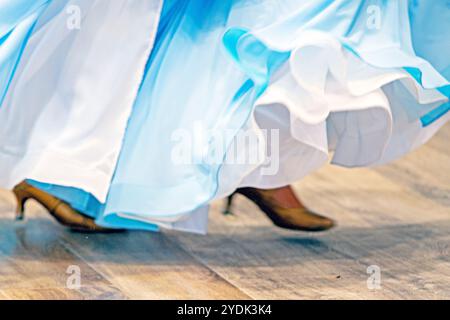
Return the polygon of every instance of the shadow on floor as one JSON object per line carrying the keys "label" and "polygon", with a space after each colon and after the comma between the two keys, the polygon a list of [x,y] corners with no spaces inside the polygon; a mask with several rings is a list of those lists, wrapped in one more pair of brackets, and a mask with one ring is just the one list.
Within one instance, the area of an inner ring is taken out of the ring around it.
{"label": "shadow on floor", "polygon": [[204,258],[212,265],[262,266],[266,265],[275,266],[298,265],[311,260],[328,260],[347,259],[362,260],[371,258],[376,254],[389,254],[414,259],[416,254],[428,255],[435,259],[450,261],[450,220],[423,224],[406,224],[383,226],[372,228],[338,228],[331,232],[320,234],[310,234],[289,232],[272,227],[233,227],[233,232],[228,232],[225,225],[222,231],[203,236],[174,233],[127,232],[122,234],[83,234],[70,232],[49,219],[43,218],[35,218],[20,222],[2,217],[0,221],[0,256],[34,260],[39,259],[63,259],[64,255],[55,256],[52,248],[61,247],[75,252],[86,259],[125,264],[133,264],[182,265],[188,255]]}

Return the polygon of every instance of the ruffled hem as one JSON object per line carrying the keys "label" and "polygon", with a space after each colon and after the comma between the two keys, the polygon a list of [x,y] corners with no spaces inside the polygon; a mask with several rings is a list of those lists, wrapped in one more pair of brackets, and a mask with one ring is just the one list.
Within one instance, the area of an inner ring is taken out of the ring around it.
{"label": "ruffled hem", "polygon": [[[286,185],[301,178],[326,163],[330,156],[333,164],[349,167],[368,166],[382,164],[398,158],[426,142],[437,130],[449,120],[449,83],[430,63],[414,54],[411,45],[371,46],[376,40],[371,39],[369,45],[361,38],[356,44],[346,38],[338,37],[329,32],[303,29],[287,32],[282,22],[256,32],[243,32],[239,30],[229,30],[225,36],[239,34],[239,38],[224,42],[233,46],[227,48],[240,66],[254,82],[264,86],[270,77],[271,63],[274,55],[288,54],[287,62],[271,79],[264,92],[255,103],[256,107],[244,130],[254,131],[259,137],[262,130],[280,130],[282,151],[276,161],[280,164],[279,173],[275,175],[264,174],[264,168],[271,165],[271,155],[259,166],[243,168],[241,174],[236,173],[237,166],[222,167],[219,196],[223,196],[240,186],[252,186],[266,188]],[[272,149],[272,143],[267,141],[262,145],[265,152]],[[409,43],[412,39],[402,38],[403,43]]]}

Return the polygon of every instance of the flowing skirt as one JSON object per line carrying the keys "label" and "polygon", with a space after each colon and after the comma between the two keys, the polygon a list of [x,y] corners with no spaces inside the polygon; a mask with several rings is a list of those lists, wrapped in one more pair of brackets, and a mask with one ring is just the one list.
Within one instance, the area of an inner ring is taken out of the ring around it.
{"label": "flowing skirt", "polygon": [[[94,217],[103,226],[155,230],[159,227],[205,233],[208,203],[243,186],[266,188],[283,186],[299,179],[328,162],[349,167],[378,165],[396,159],[424,143],[450,119],[450,35],[450,7],[445,1],[251,0],[218,1],[172,0],[162,1],[60,1],[54,0],[26,6],[16,15],[0,10],[0,91],[4,96],[0,116],[0,184],[10,186],[24,178],[68,202],[81,211]],[[77,6],[83,14],[80,30],[67,29],[68,4]]]}

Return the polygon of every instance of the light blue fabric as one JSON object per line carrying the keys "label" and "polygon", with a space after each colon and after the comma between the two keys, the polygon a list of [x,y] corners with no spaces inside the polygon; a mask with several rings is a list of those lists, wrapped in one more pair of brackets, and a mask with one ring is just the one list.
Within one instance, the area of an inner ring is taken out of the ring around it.
{"label": "light blue fabric", "polygon": [[47,6],[50,0],[0,0],[0,105],[1,105],[12,78],[16,69],[24,48],[38,19]]}
{"label": "light blue fabric", "polygon": [[[450,51],[450,41],[448,35],[444,30],[450,30],[450,3],[447,1],[428,1],[410,0],[410,9],[411,25],[414,48],[418,56],[422,57],[431,62],[436,69],[446,78],[450,80],[450,59],[447,55]],[[421,117],[422,124],[426,127],[450,111],[450,103],[445,103],[434,110]],[[421,76],[420,71],[406,68],[408,72],[414,76],[419,83]],[[450,85],[439,89],[445,96],[450,97]]]}
{"label": "light blue fabric", "polygon": [[[269,0],[249,1],[243,0],[221,1],[169,0],[165,2],[155,47],[146,67],[145,74],[129,123],[120,157],[106,203],[102,204],[90,195],[78,189],[32,182],[37,186],[72,204],[75,208],[93,217],[103,226],[135,229],[158,230],[156,225],[118,216],[119,212],[138,218],[166,218],[196,209],[208,203],[216,195],[219,183],[218,177],[223,162],[211,163],[202,160],[206,154],[214,153],[212,146],[216,145],[214,133],[229,130],[238,132],[252,114],[255,101],[264,93],[274,72],[288,59],[293,49],[290,37],[302,30],[317,30],[335,36],[349,50],[368,63],[387,68],[404,67],[421,86],[423,75],[419,57],[406,66],[399,57],[391,54],[371,56],[374,48],[393,45],[398,50],[411,50],[408,43],[403,43],[404,48],[390,42],[403,35],[391,35],[389,23],[396,24],[395,19],[384,22],[381,32],[370,34],[361,32],[368,5],[377,5],[383,13],[395,11],[396,2],[387,0],[371,1],[336,0]],[[414,49],[420,57],[432,63],[441,74],[449,79],[450,52],[448,31],[450,27],[450,9],[447,1],[422,1],[408,1]],[[203,139],[204,143],[191,158],[202,161],[180,166],[173,163],[174,132],[184,128],[191,133],[197,123],[211,130]],[[412,118],[421,119],[424,126],[430,125],[449,111],[448,104],[431,111],[413,111]],[[5,91],[22,46],[17,46],[15,53],[1,63],[9,67],[10,72],[0,73],[0,93]],[[270,26],[264,37],[284,40],[286,48],[274,50],[252,32]],[[0,25],[0,45],[8,35],[7,29]],[[449,86],[434,87],[448,97]],[[427,82],[438,81],[427,70]],[[226,154],[217,150],[214,158],[223,159]],[[223,142],[227,147],[231,142],[232,136]],[[433,19],[425,19],[426,15],[433,15]]]}
{"label": "light blue fabric", "polygon": [[[65,202],[70,203],[73,208],[93,218],[101,217],[104,213],[105,205],[99,202],[96,198],[80,189],[70,187],[66,187],[38,182],[39,181],[28,180],[29,183],[47,192],[52,194]],[[158,231],[159,227],[156,225],[129,219],[122,218],[116,215],[111,215],[108,220],[102,223],[107,226],[128,229],[132,230],[132,229],[152,231]]]}

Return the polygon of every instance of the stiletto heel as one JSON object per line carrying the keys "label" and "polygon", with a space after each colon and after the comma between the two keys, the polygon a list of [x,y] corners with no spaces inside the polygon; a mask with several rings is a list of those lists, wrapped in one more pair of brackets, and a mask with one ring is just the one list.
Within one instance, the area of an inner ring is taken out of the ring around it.
{"label": "stiletto heel", "polygon": [[228,196],[226,201],[226,205],[223,211],[221,212],[225,215],[233,215],[232,208],[233,199],[235,195],[235,193],[232,194]]}
{"label": "stiletto heel", "polygon": [[15,212],[15,219],[19,221],[24,219],[24,213],[25,205],[26,201],[30,199],[30,195],[24,190],[20,188],[20,184],[13,189],[13,194],[14,194],[17,201],[16,211]]}

